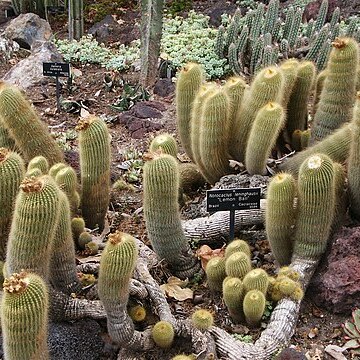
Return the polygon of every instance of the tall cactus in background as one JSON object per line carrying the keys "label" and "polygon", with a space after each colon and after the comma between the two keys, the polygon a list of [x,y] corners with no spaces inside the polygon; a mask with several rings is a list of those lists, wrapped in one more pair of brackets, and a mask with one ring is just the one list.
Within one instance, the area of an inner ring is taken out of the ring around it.
{"label": "tall cactus in background", "polygon": [[4,148],[0,148],[0,225],[0,261],[5,261],[6,246],[10,229],[16,195],[25,172],[24,162],[19,155]]}
{"label": "tall cactus in background", "polygon": [[4,291],[1,302],[1,324],[2,330],[4,355],[7,360],[30,360],[34,359],[41,360],[50,360],[47,344],[48,326],[48,290],[42,278],[36,274],[21,272],[23,273],[13,273],[9,278],[5,279],[3,286]]}
{"label": "tall cactus in background", "polygon": [[68,26],[69,40],[80,40],[84,33],[84,25],[83,0],[68,0]]}
{"label": "tall cactus in background", "polygon": [[352,109],[355,100],[356,86],[356,73],[359,60],[359,51],[357,42],[353,39],[349,38],[338,38],[333,43],[333,48],[331,52],[329,62],[326,70],[327,72],[314,120],[314,124],[311,133],[311,138],[312,142],[318,141],[324,138],[338,128],[344,123],[350,121],[352,117]]}
{"label": "tall cactus in background", "polygon": [[141,59],[140,82],[144,88],[155,84],[157,78],[158,68],[158,60],[160,53],[160,45],[162,34],[164,0],[141,0]]}
{"label": "tall cactus in background", "polygon": [[191,253],[189,245],[182,229],[178,204],[179,174],[177,160],[170,155],[154,153],[149,155],[149,160],[144,167],[144,181],[143,185],[144,191],[144,213],[148,234],[153,247],[159,258],[166,260],[177,277],[184,278],[192,276],[199,268],[196,259]]}
{"label": "tall cactus in background", "polygon": [[23,156],[25,161],[29,161],[36,156],[41,155],[47,159],[50,165],[63,160],[63,154],[61,150],[49,133],[44,123],[40,120],[30,104],[19,89],[14,86],[0,82],[0,121],[9,132],[10,136],[14,139],[17,147]]}
{"label": "tall cactus in background", "polygon": [[76,128],[79,132],[79,145],[82,189],[81,196],[81,204],[82,214],[86,223],[87,227],[94,228],[97,226],[102,230],[105,222],[105,218],[109,204],[110,182],[110,138],[107,126],[104,121],[97,117],[92,116],[80,121]]}
{"label": "tall cactus in background", "polygon": [[189,63],[180,71],[176,86],[176,104],[177,126],[181,142],[187,155],[193,160],[193,156],[191,148],[191,137],[190,133],[191,125],[191,117],[192,105],[195,99],[196,94],[204,80],[204,73],[201,65],[193,63]]}

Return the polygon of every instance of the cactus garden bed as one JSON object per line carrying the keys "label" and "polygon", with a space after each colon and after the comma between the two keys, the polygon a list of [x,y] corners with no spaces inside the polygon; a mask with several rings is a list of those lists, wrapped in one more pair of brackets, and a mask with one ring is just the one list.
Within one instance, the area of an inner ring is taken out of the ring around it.
{"label": "cactus garden bed", "polygon": [[[218,160],[210,145],[200,154],[186,136],[186,130],[178,126],[175,92],[170,79],[161,79],[157,86],[162,90],[166,85],[170,90],[164,96],[157,90],[148,91],[135,85],[139,74],[131,67],[121,73],[99,65],[73,61],[73,83],[61,82],[62,112],[56,112],[55,83],[51,81],[27,89],[26,93],[40,117],[48,126],[52,139],[36,139],[44,142],[57,143],[63,152],[43,155],[51,162],[61,161],[62,155],[75,172],[66,173],[60,167],[54,179],[81,179],[83,190],[82,213],[87,219],[92,241],[76,237],[76,260],[87,298],[72,298],[72,293],[79,293],[77,279],[67,279],[70,285],[63,285],[55,269],[72,260],[73,254],[64,250],[68,244],[56,243],[63,256],[52,260],[51,271],[38,261],[31,265],[45,278],[49,270],[54,283],[50,297],[59,307],[50,306],[51,317],[62,319],[74,319],[88,316],[94,318],[101,327],[104,350],[93,359],[146,360],[171,359],[181,353],[196,353],[198,359],[260,359],[354,359],[354,355],[339,348],[345,344],[343,325],[350,318],[350,314],[334,314],[316,305],[308,293],[302,300],[302,289],[298,280],[307,286],[319,260],[317,256],[326,250],[315,248],[316,256],[306,258],[307,244],[302,244],[292,262],[300,295],[294,295],[294,290],[276,300],[267,298],[262,315],[252,327],[251,322],[237,321],[225,297],[214,290],[209,272],[207,281],[203,271],[211,258],[224,253],[228,235],[226,215],[218,214],[206,220],[197,219],[210,215],[205,210],[204,201],[206,192],[212,185],[230,188],[242,183],[253,184],[262,188],[261,209],[236,215],[236,237],[246,240],[250,247],[250,267],[263,269],[271,276],[276,276],[278,269],[274,256],[281,262],[281,256],[272,249],[264,226],[266,197],[270,176],[276,169],[276,165],[299,169],[296,158],[275,164],[275,160],[289,153],[295,142],[286,133],[274,152],[275,137],[269,147],[272,163],[260,158],[251,159],[242,152],[230,154],[237,159],[232,171],[228,171],[226,153]],[[60,196],[57,202],[50,199],[56,191],[55,181],[46,176],[47,181],[31,179],[21,183],[21,195],[16,206],[20,209],[14,218],[18,227],[12,226],[9,238],[21,240],[21,231],[27,219],[24,199],[47,191],[47,207],[41,214],[47,227],[40,226],[27,236],[36,238],[36,232],[56,233],[60,239],[67,225],[53,227],[51,215],[57,205],[63,213],[76,212],[79,203],[75,193],[67,192],[69,204]],[[259,88],[260,97],[249,99],[251,110],[243,110],[250,120],[255,107],[266,119],[270,117],[279,122],[261,140],[262,144],[283,131],[286,114],[273,100],[268,107],[259,106],[264,89]],[[176,174],[177,167],[191,162],[190,157],[196,162],[207,182],[203,178],[190,188],[178,196],[179,180]],[[224,113],[230,105],[229,99],[212,84],[208,83],[199,89],[195,99],[210,96],[214,107]],[[176,144],[168,153],[175,152],[177,158],[157,152],[155,143],[149,155],[150,144],[156,136],[165,133],[175,136]],[[19,292],[29,283],[36,285],[40,280],[20,274],[5,284],[7,295]],[[199,309],[209,310],[214,320],[214,326],[209,328],[202,323],[196,327],[187,321]],[[259,87],[269,80],[275,93],[277,85],[276,78],[282,76],[278,67],[259,71]],[[6,96],[13,112],[25,106],[16,90],[2,89],[0,84],[0,95]],[[19,52],[7,62],[0,63],[0,79],[27,54]],[[331,177],[337,171],[330,158],[315,157],[307,164],[309,172],[324,163],[331,167]],[[193,1],[194,9],[208,13],[207,9],[216,7],[215,1]],[[331,187],[328,182],[321,193],[322,199],[330,209],[334,201],[325,190]],[[194,81],[205,82],[196,65],[188,65],[186,72],[194,71]],[[128,18],[125,10],[118,19],[125,26],[133,26],[133,14]],[[131,294],[129,312],[135,324],[135,333],[125,305],[128,287]],[[303,78],[314,76],[316,67],[309,65],[303,71]],[[17,258],[10,258],[5,265],[20,272]],[[176,249],[170,254],[163,250],[162,238]],[[259,137],[251,130],[239,136],[250,137],[254,145]],[[29,145],[23,155],[26,162],[33,158],[33,151]],[[150,330],[156,323],[164,331],[160,338]],[[174,328],[177,335],[174,342],[167,343],[167,336]],[[333,47],[353,49],[348,43],[339,41]],[[94,193],[98,194],[105,205],[92,203]],[[98,288],[91,287],[99,274],[100,258],[104,259],[101,265]],[[64,19],[55,19],[54,28],[62,29]],[[320,226],[334,214],[323,212]],[[164,179],[168,185],[154,195],[157,187]],[[245,81],[256,85],[256,81],[245,71]],[[180,213],[173,216],[173,205],[180,203]],[[312,108],[313,96],[301,100]],[[205,112],[210,120],[214,112],[209,105]],[[290,213],[299,200],[291,199]],[[166,260],[158,262],[154,249]],[[0,163],[9,155],[0,151]],[[93,163],[88,160],[94,153],[99,157]],[[237,86],[240,81],[234,80],[225,86]],[[163,228],[170,230],[168,234],[157,234]],[[40,246],[43,259],[48,249]],[[111,165],[107,166],[108,152],[111,152]],[[172,325],[158,323],[158,319],[169,321]],[[281,345],[293,331],[292,340]],[[352,326],[348,324],[346,335],[351,335]],[[19,245],[13,240],[9,252]],[[105,310],[111,322],[105,323]],[[101,179],[92,183],[94,174]],[[166,197],[177,201],[162,202]],[[159,205],[167,211],[159,213]],[[277,181],[283,181],[282,175],[278,175]],[[244,163],[251,175],[244,171]],[[112,262],[117,256],[123,260]],[[210,128],[207,138],[213,136]],[[225,141],[218,132],[219,141]],[[35,169],[43,166],[36,162]],[[177,86],[181,87],[181,74]],[[106,212],[105,222],[101,211]],[[280,71],[287,71],[292,64]],[[34,170],[35,179],[40,175]],[[160,346],[155,347],[151,338]],[[290,92],[287,100],[291,103]],[[349,224],[356,225],[347,218]]]}

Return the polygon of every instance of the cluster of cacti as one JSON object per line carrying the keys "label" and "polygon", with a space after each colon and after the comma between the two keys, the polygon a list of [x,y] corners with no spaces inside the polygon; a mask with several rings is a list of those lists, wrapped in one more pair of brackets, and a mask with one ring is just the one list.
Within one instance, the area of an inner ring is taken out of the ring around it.
{"label": "cluster of cacti", "polygon": [[272,180],[268,189],[268,205],[266,213],[266,229],[271,248],[276,259],[281,265],[288,265],[292,258],[319,259],[326,249],[328,239],[332,228],[337,202],[336,195],[339,194],[338,187],[343,188],[344,184],[336,181],[334,162],[325,154],[316,154],[307,158],[301,165],[297,182],[297,187],[292,175],[286,173],[275,176]]}
{"label": "cluster of cacti", "polygon": [[156,152],[149,155],[149,159],[144,166],[143,183],[144,198],[143,203],[144,209],[144,213],[148,235],[154,249],[160,259],[165,259],[173,271],[178,277],[185,278],[189,276],[198,267],[196,258],[191,253],[189,245],[183,231],[180,218],[178,201],[179,187],[179,172],[177,160],[173,156]]}
{"label": "cluster of cacti", "polygon": [[330,22],[326,24],[326,18],[328,11],[328,0],[323,0],[316,21],[312,19],[306,24],[302,23],[304,8],[295,8],[291,6],[287,11],[285,21],[279,18],[279,0],[271,0],[266,8],[263,3],[259,3],[257,9],[251,10],[242,17],[240,9],[236,11],[226,29],[222,26],[219,27],[215,48],[217,55],[221,58],[226,57],[232,70],[235,74],[254,74],[260,69],[276,63],[284,59],[304,56],[308,60],[315,62],[318,69],[322,69],[326,64],[332,41],[339,35],[344,35],[360,40],[360,22],[354,18],[344,33],[340,34],[340,11],[338,7],[333,12]]}
{"label": "cluster of cacti", "polygon": [[24,176],[25,168],[22,158],[16,153],[4,148],[0,148],[0,225],[0,259],[1,261],[5,260],[6,249],[12,216],[13,216],[14,203],[19,186]]}
{"label": "cluster of cacti", "polygon": [[44,360],[50,360],[47,344],[48,324],[48,290],[42,278],[35,274],[22,272],[20,273],[14,273],[5,280],[3,286],[3,293],[1,301],[1,324],[2,330],[4,355],[7,360],[16,360],[20,359],[27,360],[35,359]]}
{"label": "cluster of cacti", "polygon": [[207,284],[212,291],[222,291],[224,302],[232,319],[236,322],[240,322],[245,319],[249,325],[254,326],[258,325],[265,309],[265,297],[268,289],[269,281],[268,273],[261,269],[252,269],[250,258],[251,253],[249,245],[244,240],[234,239],[225,249],[225,257],[214,257],[207,263],[206,268]]}
{"label": "cluster of cacti", "polygon": [[10,135],[14,140],[17,148],[26,162],[37,156],[41,155],[46,158],[50,165],[62,161],[63,157],[62,151],[51,136],[46,127],[40,120],[30,104],[19,89],[11,85],[0,82],[0,122],[8,131]]}
{"label": "cluster of cacti", "polygon": [[102,230],[105,223],[105,218],[109,203],[110,185],[110,161],[111,156],[110,145],[110,136],[106,125],[104,121],[97,117],[92,116],[85,119],[80,120],[76,128],[79,132],[79,144],[82,192],[81,193],[81,210],[87,227],[92,228],[98,227]]}

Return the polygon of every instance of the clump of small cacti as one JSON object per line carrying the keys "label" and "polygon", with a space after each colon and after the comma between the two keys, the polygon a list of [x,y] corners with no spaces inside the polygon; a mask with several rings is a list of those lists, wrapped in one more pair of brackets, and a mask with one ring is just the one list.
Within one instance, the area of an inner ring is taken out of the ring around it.
{"label": "clump of small cacti", "polygon": [[25,172],[24,162],[20,156],[16,153],[4,148],[0,148],[0,179],[1,177],[0,186],[0,260],[5,260],[6,248],[14,206],[14,201]]}
{"label": "clump of small cacti", "polygon": [[79,217],[76,217],[71,220],[71,225],[73,236],[74,242],[78,244],[78,240],[81,233],[85,231],[85,222],[83,218]]}
{"label": "clump of small cacti", "polygon": [[1,302],[1,323],[3,339],[4,356],[9,360],[16,360],[21,359],[28,360],[33,359],[46,360],[50,359],[47,344],[48,316],[48,290],[42,278],[35,274],[22,272],[20,273],[13,273],[9,278],[5,279],[3,286],[4,291]]}
{"label": "clump of small cacti", "polygon": [[209,261],[206,266],[205,273],[206,271],[207,280],[207,284],[209,288],[213,291],[221,291],[222,289],[222,283],[226,276],[225,267],[225,259],[222,257],[214,257],[209,260]]}
{"label": "clump of small cacti", "polygon": [[158,321],[154,326],[151,331],[152,337],[157,346],[158,346],[165,349],[170,348],[173,342],[175,336],[173,327],[169,322],[165,321]]}
{"label": "clump of small cacti", "polygon": [[[84,250],[86,249],[86,245],[92,242],[92,237],[90,233],[85,231],[81,232],[78,238],[77,243],[80,249]],[[91,245],[90,246],[91,248]],[[97,254],[97,251],[96,252]]]}
{"label": "clump of small cacti", "polygon": [[194,312],[191,318],[192,323],[197,329],[202,330],[206,330],[210,328],[213,325],[214,321],[213,316],[209,311],[204,309],[201,309]]}
{"label": "clump of small cacti", "polygon": [[30,104],[19,89],[14,86],[0,82],[0,118],[2,123],[9,132],[10,135],[15,141],[16,146],[21,153],[25,161],[29,161],[36,156],[42,155],[46,158],[50,165],[63,161],[63,155],[61,150],[49,133],[44,123],[40,120]]}
{"label": "clump of small cacti", "polygon": [[79,132],[79,145],[82,189],[81,196],[81,209],[86,225],[90,228],[95,228],[97,225],[101,231],[105,223],[105,219],[109,203],[110,183],[110,139],[108,130],[104,121],[97,117],[92,116],[81,120],[76,128]]}

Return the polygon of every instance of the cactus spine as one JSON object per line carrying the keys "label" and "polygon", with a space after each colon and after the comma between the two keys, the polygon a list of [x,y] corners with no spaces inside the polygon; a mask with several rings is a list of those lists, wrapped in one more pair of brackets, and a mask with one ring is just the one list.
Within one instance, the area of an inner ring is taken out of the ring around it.
{"label": "cactus spine", "polygon": [[255,78],[248,92],[245,96],[237,115],[237,120],[238,124],[235,136],[235,143],[230,145],[233,150],[232,154],[237,160],[242,161],[245,159],[245,152],[250,131],[258,110],[271,101],[280,101],[283,85],[283,75],[276,67],[270,67],[262,70]]}
{"label": "cactus spine", "polygon": [[30,104],[23,95],[20,90],[13,86],[0,82],[0,120],[5,127],[9,132],[10,136],[14,139],[17,147],[23,156],[26,162],[30,161],[33,157],[40,155],[44,156],[48,161],[50,165],[62,161],[63,155],[59,147],[49,133],[45,125],[40,120],[32,108]]}
{"label": "cactus spine", "polygon": [[1,177],[0,186],[0,259],[1,261],[5,260],[6,248],[13,212],[16,195],[25,172],[24,163],[21,157],[16,153],[4,148],[0,148],[0,179]]}
{"label": "cactus spine", "polygon": [[5,280],[3,285],[4,291],[1,302],[1,321],[3,340],[4,355],[7,360],[30,360],[34,359],[43,360],[50,360],[47,344],[48,312],[48,293],[47,288],[43,280],[38,275],[24,272],[19,274],[15,273],[9,278]]}
{"label": "cactus spine", "polygon": [[195,257],[190,255],[190,248],[183,231],[181,223],[178,205],[179,174],[178,165],[176,159],[170,155],[154,153],[149,161],[144,166],[143,184],[144,190],[144,213],[148,234],[153,247],[160,259],[165,259],[177,275],[177,276],[185,278],[189,276],[189,272],[193,271],[198,265]]}
{"label": "cactus spine", "polygon": [[178,78],[176,88],[176,109],[178,130],[181,142],[188,156],[193,160],[191,145],[190,129],[191,127],[191,108],[196,94],[204,80],[203,70],[200,65],[193,63],[188,63],[181,71]]}
{"label": "cactus spine", "polygon": [[109,204],[110,182],[110,153],[111,155],[109,133],[105,122],[99,118],[95,117],[91,117],[79,121],[76,129],[80,131],[79,138],[79,145],[82,189],[81,198],[81,206],[82,212],[85,222],[88,227],[93,228],[97,226],[102,230],[104,226],[105,218]]}
{"label": "cactus spine", "polygon": [[202,116],[200,132],[200,155],[203,166],[199,168],[203,175],[209,183],[213,184],[229,172],[229,161],[230,157],[227,151],[228,147],[229,123],[228,119],[229,115],[229,99],[225,92],[219,89],[213,94],[206,98],[204,105]]}
{"label": "cactus spine", "polygon": [[293,232],[292,228],[295,222],[295,214],[294,201],[296,193],[296,187],[295,180],[292,175],[284,173],[280,173],[273,178],[269,185],[267,194],[266,225],[266,231],[267,235],[273,255],[277,261],[281,266],[290,263],[292,254],[293,243],[291,239],[292,233]]}
{"label": "cactus spine", "polygon": [[312,141],[318,141],[324,138],[338,128],[345,122],[351,121],[352,113],[352,108],[354,104],[354,97],[356,86],[356,73],[359,60],[359,55],[358,44],[354,39],[348,38],[337,38],[333,43],[333,48],[331,52],[327,68],[327,74],[314,119],[314,125],[312,131]]}
{"label": "cactus spine", "polygon": [[160,149],[164,152],[163,153],[171,155],[176,158],[177,157],[178,149],[176,141],[172,135],[165,133],[166,134],[161,134],[155,137],[152,141],[149,148],[150,152],[154,152]]}
{"label": "cactus spine", "polygon": [[298,256],[313,259],[317,259],[323,254],[326,249],[328,237],[329,237],[335,209],[335,199],[334,168],[332,160],[327,156],[323,154],[315,154],[304,161],[300,169],[298,183],[298,214],[295,229],[293,258]]}
{"label": "cactus spine", "polygon": [[246,321],[250,326],[257,326],[259,323],[264,313],[266,300],[264,295],[261,291],[257,290],[251,290],[245,295],[243,303],[243,309]]}
{"label": "cactus spine", "polygon": [[7,273],[19,272],[23,269],[33,272],[40,275],[47,281],[49,275],[52,244],[58,223],[60,207],[59,204],[59,190],[53,179],[46,175],[38,178],[25,178],[20,185],[20,191],[16,200],[14,214],[10,231],[6,259]]}
{"label": "cactus spine", "polygon": [[78,293],[82,288],[77,274],[75,260],[75,248],[72,235],[70,207],[68,199],[64,192],[60,191],[59,194],[59,205],[60,209],[59,220],[55,235],[52,249],[52,253],[50,269],[50,281],[54,287],[56,289],[69,295],[72,293]]}
{"label": "cactus spine", "polygon": [[247,144],[245,161],[246,169],[250,175],[258,174],[263,175],[267,174],[266,162],[276,142],[279,133],[284,124],[285,118],[284,111],[280,104],[270,102],[259,110],[252,126]]}

